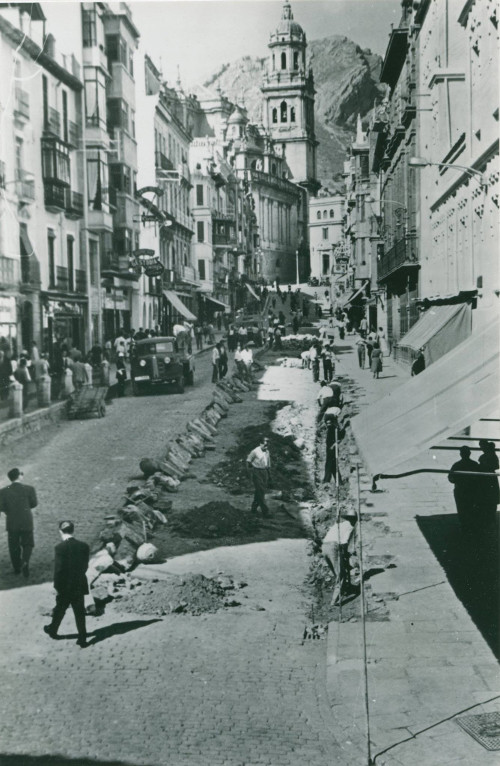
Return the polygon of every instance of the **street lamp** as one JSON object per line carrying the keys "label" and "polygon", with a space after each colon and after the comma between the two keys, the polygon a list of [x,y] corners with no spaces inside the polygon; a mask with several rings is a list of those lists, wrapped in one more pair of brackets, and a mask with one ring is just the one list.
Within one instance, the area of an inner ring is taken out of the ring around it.
{"label": "street lamp", "polygon": [[433,162],[421,157],[411,157],[409,160],[409,166],[415,168],[423,168],[429,166],[433,166],[456,169],[461,170],[469,175],[469,177],[476,179],[482,188],[486,189],[487,185],[484,174],[472,167],[449,163]]}

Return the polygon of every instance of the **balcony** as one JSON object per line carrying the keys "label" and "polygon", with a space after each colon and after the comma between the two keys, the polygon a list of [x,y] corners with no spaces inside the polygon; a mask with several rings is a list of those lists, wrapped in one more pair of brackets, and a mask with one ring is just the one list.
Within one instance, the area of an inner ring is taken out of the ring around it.
{"label": "balcony", "polygon": [[114,217],[115,223],[119,225],[125,225],[129,228],[134,228],[135,219],[139,217],[139,205],[135,200],[126,194],[118,192],[116,198],[116,211]]}
{"label": "balcony", "polygon": [[420,268],[417,257],[411,246],[413,240],[406,237],[399,240],[386,252],[381,256],[378,262],[377,273],[377,281],[382,282],[402,269],[406,270]]}
{"label": "balcony", "polygon": [[19,261],[16,259],[0,256],[0,284],[5,288],[16,288],[19,281]]}
{"label": "balcony", "polygon": [[212,241],[215,246],[233,247],[237,247],[237,240],[235,234],[233,233],[230,235],[215,233],[213,233]]}
{"label": "balcony", "polygon": [[16,173],[16,193],[20,203],[30,203],[34,201],[35,197],[35,184],[34,175],[28,171],[18,170]]}
{"label": "balcony", "polygon": [[69,290],[69,276],[67,267],[57,266],[56,269],[56,289],[66,292],[70,291]]}
{"label": "balcony", "polygon": [[66,214],[68,218],[76,220],[83,217],[84,209],[84,199],[83,194],[73,191],[70,189],[66,189]]}
{"label": "balcony", "polygon": [[49,134],[58,138],[62,137],[61,136],[61,121],[60,114],[57,110],[53,108],[49,108],[48,111],[47,118],[44,125],[44,133]]}
{"label": "balcony", "polygon": [[171,171],[174,170],[174,166],[172,162],[168,158],[166,155],[161,152],[155,152],[155,164],[157,169],[167,170]]}
{"label": "balcony", "polygon": [[15,92],[15,103],[14,112],[16,117],[20,117],[27,122],[30,118],[30,110],[29,93],[26,91],[16,87]]}
{"label": "balcony", "polygon": [[66,210],[67,188],[65,187],[53,182],[44,180],[44,203],[46,209],[52,212],[60,212]]}
{"label": "balcony", "polygon": [[75,269],[75,291],[78,293],[87,294],[87,284],[86,271],[78,269]]}

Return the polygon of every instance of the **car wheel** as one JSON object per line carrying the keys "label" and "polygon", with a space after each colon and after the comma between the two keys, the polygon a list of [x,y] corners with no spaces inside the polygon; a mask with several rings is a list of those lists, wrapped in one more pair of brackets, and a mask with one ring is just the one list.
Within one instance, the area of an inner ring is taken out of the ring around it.
{"label": "car wheel", "polygon": [[184,393],[184,388],[185,384],[183,374],[176,379],[176,383],[177,389],[179,393]]}

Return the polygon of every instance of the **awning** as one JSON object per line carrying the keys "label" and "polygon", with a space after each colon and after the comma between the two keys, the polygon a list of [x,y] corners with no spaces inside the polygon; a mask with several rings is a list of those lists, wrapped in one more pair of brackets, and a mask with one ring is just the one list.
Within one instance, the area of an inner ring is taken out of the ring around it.
{"label": "awning", "polygon": [[259,301],[261,300],[255,291],[248,282],[245,284],[247,288],[253,297]]}
{"label": "awning", "polygon": [[183,317],[189,321],[196,321],[197,317],[190,311],[176,294],[176,293],[164,289],[163,294],[166,299],[172,306],[175,310],[179,316]]}
{"label": "awning", "polygon": [[434,306],[428,309],[398,342],[398,347],[406,347],[417,350],[425,346],[424,356],[427,365],[434,363],[470,336],[472,323],[470,306],[466,304],[460,305],[450,305]]}
{"label": "awning", "polygon": [[361,294],[369,283],[370,280],[366,280],[361,287],[356,290],[343,304],[343,307],[345,307],[351,303],[357,296]]}
{"label": "awning", "polygon": [[210,296],[205,295],[205,300],[206,300],[225,310],[229,309],[230,307],[226,304],[217,299],[214,298]]}
{"label": "awning", "polygon": [[467,339],[419,375],[414,377],[391,394],[374,404],[352,420],[352,428],[357,444],[367,468],[372,475],[386,471],[407,461],[431,446],[455,434],[481,418],[487,417],[500,406],[499,323],[498,319]]}

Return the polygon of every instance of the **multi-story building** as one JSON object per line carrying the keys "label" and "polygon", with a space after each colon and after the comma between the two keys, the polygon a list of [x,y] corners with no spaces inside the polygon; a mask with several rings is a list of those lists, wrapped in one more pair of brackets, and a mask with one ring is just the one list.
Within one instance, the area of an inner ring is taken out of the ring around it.
{"label": "multi-story building", "polygon": [[[263,125],[288,166],[288,179],[298,186],[301,192],[298,221],[300,229],[299,256],[299,279],[305,279],[309,271],[308,197],[315,194],[320,186],[316,176],[316,148],[318,144],[315,135],[314,110],[315,96],[313,72],[306,65],[307,42],[305,33],[300,25],[294,20],[290,2],[284,2],[280,21],[271,34],[269,43],[270,55],[268,69],[262,88],[263,100]],[[278,274],[283,281],[289,281],[294,277],[296,254],[295,250],[290,250],[286,258],[281,259]]]}
{"label": "multi-story building", "polygon": [[311,276],[319,280],[331,277],[332,273],[336,273],[336,268],[335,252],[343,241],[344,227],[345,194],[332,194],[326,190],[321,190],[317,197],[311,198],[309,202],[309,231],[311,267]]}
{"label": "multi-story building", "polygon": [[[193,321],[196,315],[198,282],[192,254],[193,219],[190,207],[190,192],[192,187],[188,161],[190,144],[192,140],[187,99],[181,89],[169,88],[163,81],[162,75],[147,55],[142,55],[140,65],[141,69],[138,93],[138,105],[141,116],[137,129],[139,166],[138,181],[139,190],[157,187],[155,191],[138,195],[144,208],[144,223],[141,228],[140,241],[141,250],[146,249],[153,251],[164,268],[163,275],[156,277],[142,276],[140,285],[142,306],[140,326],[145,327],[161,326],[163,332],[171,332],[174,324],[186,319]],[[156,221],[150,201],[156,206],[160,214]]]}
{"label": "multi-story building", "polygon": [[82,89],[79,66],[73,55],[63,56],[57,53],[54,38],[45,31],[45,17],[39,4],[12,3],[0,8],[0,101],[2,105],[0,131],[0,262],[2,292],[0,303],[0,332],[5,348],[9,343],[16,354],[34,341],[54,357],[57,345],[64,341],[84,351],[89,345],[89,323],[86,240],[81,235],[81,221],[84,213],[82,153],[78,151],[81,145]]}
{"label": "multi-story building", "polygon": [[418,112],[418,150],[413,173],[419,176],[421,189],[421,295],[428,305],[434,298],[456,301],[467,313],[468,331],[474,333],[498,314],[500,281],[499,276],[499,113],[498,4],[493,0],[449,0],[445,3],[431,2],[421,2],[414,21],[420,25],[419,105],[426,109]]}
{"label": "multi-story building", "polygon": [[418,51],[418,40],[419,28],[413,22],[413,2],[402,0],[402,15],[398,26],[392,29],[381,72],[381,81],[389,87],[385,102],[377,108],[370,130],[375,134],[372,168],[380,177],[381,232],[383,240],[377,264],[379,285],[386,291],[387,335],[390,344],[397,344],[400,339],[418,319],[417,299],[419,294],[420,244],[418,225],[420,221],[418,179],[412,171],[409,162],[416,152],[417,143],[416,130],[417,99],[423,101],[417,93]]}

